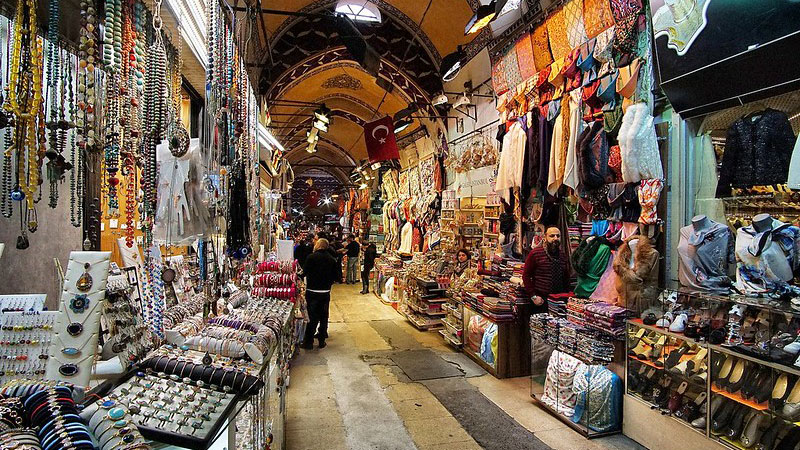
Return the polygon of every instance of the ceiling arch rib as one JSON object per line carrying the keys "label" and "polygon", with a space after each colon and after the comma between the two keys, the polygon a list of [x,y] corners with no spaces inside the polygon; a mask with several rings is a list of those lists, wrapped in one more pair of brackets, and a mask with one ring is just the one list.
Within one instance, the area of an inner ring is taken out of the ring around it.
{"label": "ceiling arch rib", "polygon": [[[357,62],[353,61],[351,56],[344,46],[339,46],[322,50],[307,57],[285,71],[272,82],[267,93],[268,103],[269,99],[276,100],[282,98],[286,92],[300,85],[307,79],[322,72],[330,70],[327,66],[354,68],[364,73],[367,73]],[[405,66],[402,71],[388,61],[382,59],[378,70],[379,76],[390,81],[403,97],[407,103],[416,102],[424,105],[430,103],[430,98],[442,89],[440,81],[438,84],[439,88],[431,93],[426,91],[414,81],[410,73],[406,73]],[[438,71],[436,75],[438,81]]]}
{"label": "ceiling arch rib", "polygon": [[[343,165],[350,165],[353,167],[357,166],[356,161],[350,153],[337,143],[325,137],[320,137],[317,147],[317,154],[322,150],[327,150],[337,157],[332,164]],[[289,162],[291,162],[296,158],[309,153],[305,151],[307,145],[304,141],[302,142],[291,143],[287,148],[286,157]]]}

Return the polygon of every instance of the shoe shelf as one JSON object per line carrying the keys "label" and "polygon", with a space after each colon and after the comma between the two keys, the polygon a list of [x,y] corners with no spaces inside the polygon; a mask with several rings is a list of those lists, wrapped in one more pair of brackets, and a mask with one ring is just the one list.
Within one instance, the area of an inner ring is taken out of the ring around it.
{"label": "shoe shelf", "polygon": [[629,323],[635,324],[638,327],[646,329],[646,330],[662,334],[680,339],[692,345],[697,345],[701,342],[686,336],[682,333],[673,332],[669,330],[669,327],[659,327],[654,325],[650,325],[644,324],[641,319],[629,319]]}
{"label": "shoe shelf", "polygon": [[713,393],[720,395],[735,401],[752,409],[759,411],[766,411],[769,407],[767,402],[762,403],[758,403],[745,399],[740,395],[733,393],[731,393],[712,385],[711,389]]}
{"label": "shoe shelf", "polygon": [[800,377],[800,368],[798,368],[758,358],[736,351],[728,347],[712,344],[707,344],[710,349],[717,352],[722,353],[744,359],[760,365],[770,367],[778,371],[788,373]]}

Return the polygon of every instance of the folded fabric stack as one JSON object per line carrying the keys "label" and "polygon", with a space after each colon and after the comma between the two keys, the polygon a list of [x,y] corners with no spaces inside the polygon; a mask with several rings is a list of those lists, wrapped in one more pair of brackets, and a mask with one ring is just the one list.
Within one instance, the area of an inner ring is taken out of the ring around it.
{"label": "folded fabric stack", "polygon": [[596,303],[596,301],[588,299],[583,299],[575,297],[570,297],[566,307],[566,318],[577,325],[584,326],[586,325],[585,307],[588,304]]}
{"label": "folded fabric stack", "polygon": [[552,315],[556,317],[563,318],[567,318],[567,300],[563,298],[557,298],[549,297],[547,301],[548,308],[548,312]]}
{"label": "folded fabric stack", "polygon": [[571,355],[575,355],[577,350],[579,336],[583,330],[578,326],[566,321],[561,324],[559,331],[559,337],[557,347],[560,350]]}
{"label": "folded fabric stack", "polygon": [[532,339],[542,341],[547,341],[550,328],[549,323],[554,319],[547,313],[542,313],[538,314],[532,314],[529,322]]}
{"label": "folded fabric stack", "polygon": [[514,315],[512,310],[512,306],[508,301],[501,297],[489,296],[479,293],[468,293],[461,298],[465,304],[483,316],[495,322],[509,321],[514,320]]}
{"label": "folded fabric stack", "polygon": [[584,328],[578,333],[577,339],[575,356],[587,364],[596,365],[606,365],[612,362],[614,357],[614,346],[612,338],[606,333]]}
{"label": "folded fabric stack", "polygon": [[625,335],[625,323],[631,312],[624,308],[603,302],[588,304],[585,307],[585,321],[587,327],[607,333],[618,339],[623,339]]}

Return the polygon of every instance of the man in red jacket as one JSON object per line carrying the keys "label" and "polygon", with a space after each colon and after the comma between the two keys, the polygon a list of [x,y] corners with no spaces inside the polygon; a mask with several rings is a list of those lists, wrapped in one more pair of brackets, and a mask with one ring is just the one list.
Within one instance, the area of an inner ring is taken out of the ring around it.
{"label": "man in red jacket", "polygon": [[534,306],[534,313],[547,312],[546,300],[550,294],[569,292],[569,275],[566,255],[561,247],[561,233],[557,227],[551,226],[546,229],[544,243],[532,249],[526,260],[523,271],[523,279],[526,292],[531,295]]}

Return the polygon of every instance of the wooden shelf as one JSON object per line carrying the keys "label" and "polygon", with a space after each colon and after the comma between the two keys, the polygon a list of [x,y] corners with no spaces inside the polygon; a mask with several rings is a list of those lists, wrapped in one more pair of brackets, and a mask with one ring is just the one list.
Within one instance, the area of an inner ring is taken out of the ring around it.
{"label": "wooden shelf", "polygon": [[629,323],[633,324],[639,327],[662,334],[680,339],[694,345],[706,346],[707,344],[704,342],[700,342],[692,338],[687,337],[682,333],[678,333],[670,331],[667,327],[663,328],[652,325],[647,325],[643,323],[641,319],[629,319]]}
{"label": "wooden shelf", "polygon": [[492,217],[484,216],[484,220],[500,220],[500,218],[498,217]]}
{"label": "wooden shelf", "polygon": [[763,411],[768,409],[768,402],[760,403],[756,403],[752,401],[744,399],[739,394],[735,393],[731,393],[724,390],[718,388],[712,384],[711,388],[712,392],[723,396],[733,400],[739,403],[747,406],[751,408],[759,411]]}

